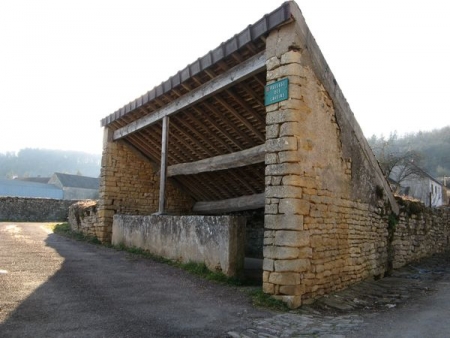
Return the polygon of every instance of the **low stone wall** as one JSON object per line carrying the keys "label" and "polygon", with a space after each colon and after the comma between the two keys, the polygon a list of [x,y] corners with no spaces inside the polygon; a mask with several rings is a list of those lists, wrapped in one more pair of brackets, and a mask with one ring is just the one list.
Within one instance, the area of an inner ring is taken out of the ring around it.
{"label": "low stone wall", "polygon": [[450,207],[445,207],[437,209],[425,208],[424,205],[418,202],[402,201],[401,206],[401,213],[397,223],[394,223],[395,228],[393,233],[392,242],[392,252],[393,260],[392,264],[393,268],[398,268],[412,261],[418,260],[436,253],[450,250]]}
{"label": "low stone wall", "polygon": [[236,216],[171,216],[165,215],[139,216],[121,215],[117,214],[113,219],[112,244],[145,249],[153,254],[167,258],[177,260],[185,263],[192,262],[204,263],[211,271],[219,271],[229,276],[239,275],[243,271],[245,235],[245,218]]}
{"label": "low stone wall", "polygon": [[39,198],[7,197],[0,197],[0,221],[31,222],[67,221],[69,206],[77,201],[67,200],[49,199]]}
{"label": "low stone wall", "polygon": [[86,235],[97,237],[101,242],[105,242],[109,241],[109,237],[105,238],[105,229],[101,225],[98,220],[97,205],[97,201],[93,200],[86,200],[84,201],[80,201],[71,205],[69,208],[68,220],[72,230],[80,232]]}

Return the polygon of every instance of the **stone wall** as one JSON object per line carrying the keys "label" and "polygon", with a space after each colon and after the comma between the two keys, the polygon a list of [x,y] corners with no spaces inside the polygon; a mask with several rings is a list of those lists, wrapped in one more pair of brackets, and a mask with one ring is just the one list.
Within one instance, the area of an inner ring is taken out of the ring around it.
{"label": "stone wall", "polygon": [[[111,141],[111,132],[105,127],[104,147],[102,159],[100,190],[100,198],[98,207],[99,229],[103,234],[99,239],[106,242],[110,241],[112,228],[113,217],[116,213],[128,215],[148,215],[158,211],[159,201],[159,177],[158,170],[149,159],[143,157],[129,145],[120,141],[115,142]],[[178,189],[169,178],[166,188],[166,212],[177,214],[190,211],[194,202],[189,196]]]}
{"label": "stone wall", "polygon": [[[285,78],[289,78],[289,99],[266,107],[266,133],[265,182],[263,290],[293,307],[297,307],[304,302],[367,278],[383,276],[393,268],[448,247],[448,212],[422,210],[416,213],[402,206],[401,210],[344,96],[309,30],[299,9],[294,2],[289,2],[293,20],[271,31],[266,41],[267,82],[271,83]],[[125,141],[112,142],[110,132],[106,127],[103,153],[98,217],[102,241],[109,241],[111,237],[113,218],[120,220],[127,215],[148,215],[158,211],[159,186],[158,168],[153,167],[150,160],[143,157]],[[193,202],[191,198],[169,180],[167,190],[167,211],[176,214],[191,213]],[[140,221],[133,219],[131,228],[123,227],[122,232],[131,231],[126,236],[133,237],[132,229],[138,227]],[[170,248],[178,250],[179,241]],[[255,227],[255,239],[259,230]]]}
{"label": "stone wall", "polygon": [[450,207],[444,207],[436,209],[425,208],[424,205],[418,202],[405,201],[401,201],[401,210],[400,217],[393,223],[392,250],[393,259],[392,264],[393,268],[398,268],[408,263],[428,256],[432,254],[445,251],[450,249]]}
{"label": "stone wall", "polygon": [[91,236],[98,238],[102,238],[103,234],[103,228],[99,226],[97,208],[97,201],[93,200],[86,200],[84,201],[80,201],[71,205],[69,208],[68,221],[73,231],[81,232],[86,235]]}
{"label": "stone wall", "polygon": [[293,308],[320,296],[337,290],[364,279],[382,277],[395,267],[448,248],[448,212],[421,209],[415,214],[403,205],[400,209],[358,124],[295,3],[290,3],[295,20],[272,32],[267,39],[266,58],[268,84],[284,78],[289,78],[289,99],[266,107],[266,189],[263,290],[286,303]]}
{"label": "stone wall", "polygon": [[186,263],[191,262],[204,263],[211,271],[219,271],[229,276],[234,276],[243,272],[244,258],[245,224],[245,217],[231,216],[169,216],[165,215],[143,216],[115,215],[113,225],[112,244],[117,245],[123,244],[129,247],[143,248],[156,255]]}
{"label": "stone wall", "polygon": [[69,206],[77,201],[62,200],[56,199],[34,198],[10,197],[0,197],[0,221],[27,222],[40,222],[63,221],[67,221]]}
{"label": "stone wall", "polygon": [[267,39],[267,83],[285,78],[289,78],[289,99],[266,107],[266,192],[263,290],[296,308],[304,301],[344,287],[352,283],[371,276],[383,275],[388,268],[387,242],[388,238],[388,215],[393,211],[398,211],[398,207],[374,157],[336,82],[295,4],[291,3],[296,20],[272,32]]}

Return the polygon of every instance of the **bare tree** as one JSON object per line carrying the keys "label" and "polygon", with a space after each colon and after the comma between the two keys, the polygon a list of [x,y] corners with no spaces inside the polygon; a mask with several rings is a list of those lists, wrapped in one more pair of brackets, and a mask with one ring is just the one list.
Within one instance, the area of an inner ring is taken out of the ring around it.
{"label": "bare tree", "polygon": [[422,159],[422,156],[420,152],[413,150],[402,150],[396,145],[397,135],[396,133],[392,133],[387,140],[383,137],[379,138],[373,136],[369,141],[373,151],[386,178],[387,179],[391,179],[395,181],[399,184],[407,179],[416,177],[420,177],[423,173],[419,166]]}

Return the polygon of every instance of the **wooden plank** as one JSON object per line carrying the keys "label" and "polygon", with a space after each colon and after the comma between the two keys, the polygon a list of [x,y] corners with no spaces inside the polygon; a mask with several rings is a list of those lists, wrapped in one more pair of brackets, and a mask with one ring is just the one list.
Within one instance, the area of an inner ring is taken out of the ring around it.
{"label": "wooden plank", "polygon": [[222,170],[240,167],[254,164],[264,162],[265,156],[265,144],[241,151],[224,155],[221,155],[193,162],[176,164],[168,167],[167,174],[168,177],[179,175],[189,175],[213,171]]}
{"label": "wooden plank", "polygon": [[166,185],[167,163],[167,155],[168,137],[169,119],[168,115],[163,118],[162,129],[162,136],[161,155],[161,159],[160,182],[159,205],[159,214],[163,214],[165,211],[165,197]]}
{"label": "wooden plank", "polygon": [[195,213],[202,214],[216,214],[239,211],[247,210],[251,210],[265,207],[265,193],[261,193],[259,194],[244,196],[218,201],[210,201],[198,202],[194,204],[193,210]]}
{"label": "wooden plank", "polygon": [[116,140],[126,136],[131,133],[148,126],[160,120],[165,116],[169,116],[176,113],[233,85],[234,83],[242,81],[265,68],[265,54],[262,52],[247,60],[190,92],[155,111],[151,114],[134,121],[128,125],[118,129],[114,132],[113,139]]}

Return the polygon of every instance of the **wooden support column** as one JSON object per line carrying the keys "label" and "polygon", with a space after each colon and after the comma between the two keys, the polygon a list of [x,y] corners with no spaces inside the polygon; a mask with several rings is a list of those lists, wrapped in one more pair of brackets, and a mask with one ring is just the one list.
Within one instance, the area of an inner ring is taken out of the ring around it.
{"label": "wooden support column", "polygon": [[166,185],[167,169],[168,139],[169,123],[169,119],[168,115],[163,117],[162,130],[161,160],[160,177],[160,182],[159,205],[159,214],[164,214],[165,210],[165,197]]}

